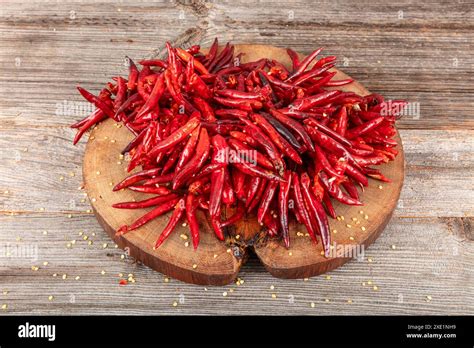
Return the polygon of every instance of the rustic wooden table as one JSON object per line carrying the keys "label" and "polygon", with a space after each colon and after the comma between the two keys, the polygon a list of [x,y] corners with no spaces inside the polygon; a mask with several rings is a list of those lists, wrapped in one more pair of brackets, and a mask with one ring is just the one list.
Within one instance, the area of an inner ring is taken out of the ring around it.
{"label": "rustic wooden table", "polygon": [[[132,1],[112,2],[2,1],[0,13],[0,284],[1,314],[343,314],[474,314],[474,193],[473,44],[474,40],[472,7],[461,2],[438,3],[411,1],[375,3],[371,1],[332,1],[212,2],[208,3]],[[79,84],[96,92],[111,75],[126,74],[124,55],[137,59],[150,56],[171,38],[176,43],[194,42],[208,45],[216,35],[222,41],[270,44],[306,52],[323,45],[328,53],[340,57],[340,68],[359,80],[369,89],[390,98],[405,98],[420,106],[419,112],[403,118],[398,124],[406,153],[406,179],[399,204],[389,225],[374,245],[369,248],[363,261],[353,261],[327,275],[301,280],[273,279],[254,258],[241,271],[244,284],[221,287],[194,286],[173,280],[136,263],[113,245],[92,214],[87,199],[79,188],[82,182],[81,167],[85,142],[72,146],[73,131],[67,126],[87,112],[75,88]],[[118,286],[120,272],[125,279],[131,274],[135,282],[125,286]]]}

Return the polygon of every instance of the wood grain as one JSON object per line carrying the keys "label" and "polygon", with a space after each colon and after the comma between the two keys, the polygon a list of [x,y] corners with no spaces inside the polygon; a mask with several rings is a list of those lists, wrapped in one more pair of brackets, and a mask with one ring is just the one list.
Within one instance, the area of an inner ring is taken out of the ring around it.
{"label": "wood grain", "polygon": [[[44,0],[35,2],[3,1],[0,10],[0,196],[0,240],[3,251],[6,243],[38,245],[39,260],[0,257],[0,288],[11,291],[6,295],[0,294],[0,303],[8,304],[7,314],[270,314],[274,315],[391,314],[474,314],[474,254],[472,233],[474,199],[473,48],[472,6],[464,2],[413,1],[351,2],[330,1],[310,2],[214,2],[200,6],[168,2],[61,2]],[[381,237],[373,244],[363,262],[353,261],[329,274],[332,278],[317,277],[307,280],[281,280],[271,277],[254,258],[243,267],[241,276],[246,282],[240,286],[208,288],[189,285],[173,280],[166,284],[161,275],[124,257],[111,244],[104,250],[101,245],[109,240],[92,214],[82,191],[77,189],[82,183],[80,168],[85,145],[71,146],[74,133],[67,126],[84,115],[76,112],[57,113],[57,104],[82,101],[74,88],[78,83],[96,92],[110,76],[127,73],[122,59],[126,55],[136,59],[149,56],[162,47],[166,39],[191,41],[195,32],[205,46],[215,37],[293,48],[305,53],[322,44],[328,53],[340,56],[340,67],[373,91],[391,98],[405,98],[420,102],[420,118],[402,118],[399,126],[405,149],[407,174],[399,203],[392,220]],[[118,273],[133,273],[137,282],[124,287],[118,286]],[[95,240],[91,247],[79,237],[80,230]],[[47,260],[51,263],[35,272],[30,268]],[[69,274],[66,281],[51,276],[54,272]],[[65,247],[72,238],[79,241],[71,250]],[[370,280],[379,287],[376,292],[366,283]],[[182,294],[185,302],[173,308],[172,303],[180,300]],[[271,284],[275,287],[276,299],[271,298]],[[49,294],[56,296],[52,302],[46,300]],[[77,20],[69,19],[74,10]]]}
{"label": "wood grain", "polygon": [[[238,276],[245,281],[241,286],[207,287],[186,284],[172,279],[165,283],[165,276],[135,262],[122,251],[113,247],[107,234],[92,215],[78,215],[70,219],[59,213],[33,213],[14,216],[0,216],[0,224],[4,233],[0,234],[0,244],[37,246],[38,259],[3,257],[0,266],[0,289],[10,291],[6,296],[1,294],[0,302],[9,304],[8,313],[17,315],[32,314],[119,314],[137,315],[176,314],[198,314],[227,315],[232,314],[277,315],[344,315],[403,314],[433,315],[450,314],[466,315],[474,312],[473,299],[472,264],[474,260],[474,246],[466,238],[461,218],[393,218],[383,234],[371,247],[361,261],[354,260],[328,274],[331,278],[320,276],[304,280],[277,279],[271,276],[255,258],[250,258]],[[119,279],[126,279],[131,272],[137,281],[126,286],[118,286]],[[83,232],[95,243],[90,246],[77,234]],[[70,250],[65,245],[75,238],[77,242]],[[37,272],[30,269],[33,265],[41,267]],[[49,294],[55,297],[53,301],[48,301]],[[67,280],[62,280],[62,274],[67,274]],[[174,301],[179,302],[177,307],[171,306]],[[310,302],[315,302],[315,308],[310,307]],[[431,296],[432,300],[428,303],[426,296]],[[103,243],[110,243],[104,250]],[[42,234],[43,229],[48,231],[47,235]],[[41,265],[45,261],[50,263],[46,266]],[[273,300],[272,293],[278,297]],[[379,290],[373,290],[374,284]],[[354,303],[348,304],[350,298]]]}

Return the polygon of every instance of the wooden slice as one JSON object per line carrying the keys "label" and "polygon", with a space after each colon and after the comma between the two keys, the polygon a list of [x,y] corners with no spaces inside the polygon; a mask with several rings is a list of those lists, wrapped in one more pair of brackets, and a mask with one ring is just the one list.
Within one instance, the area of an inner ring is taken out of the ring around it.
{"label": "wooden slice", "polygon": [[[366,247],[375,241],[388,222],[396,205],[402,186],[404,174],[404,155],[400,138],[397,136],[399,154],[395,160],[380,167],[381,171],[393,182],[388,184],[369,179],[370,185],[361,196],[364,206],[354,207],[334,203],[337,213],[344,217],[344,221],[330,219],[330,228],[338,232],[331,234],[334,247],[330,259],[321,255],[322,249],[321,243],[315,244],[305,235],[306,231],[304,227],[292,223],[291,228],[291,247],[287,250],[279,240],[265,238],[255,218],[251,215],[229,230],[229,236],[225,242],[218,241],[203,214],[199,216],[201,237],[201,241],[197,250],[193,250],[188,227],[179,225],[176,229],[160,248],[154,250],[153,245],[167,222],[171,213],[165,215],[121,237],[115,238],[115,232],[120,226],[131,223],[151,209],[127,210],[116,209],[111,207],[113,203],[145,199],[151,196],[126,190],[113,192],[111,188],[127,175],[126,168],[127,162],[120,157],[120,152],[133,137],[125,127],[119,127],[112,119],[101,123],[92,133],[87,145],[84,158],[83,171],[85,187],[97,219],[104,229],[119,246],[127,251],[129,255],[161,273],[186,282],[205,285],[223,285],[232,282],[236,277],[249,249],[253,249],[268,271],[276,277],[289,278],[299,278],[310,277],[338,267],[349,260],[348,253],[351,247],[361,246]],[[236,45],[236,53],[244,52],[242,63],[266,57],[276,59],[288,66],[291,64],[285,50],[271,46],[255,45]],[[365,95],[369,93],[360,83],[355,82],[341,89]],[[348,76],[339,71],[334,79],[344,79]],[[354,252],[364,251],[359,248]]]}

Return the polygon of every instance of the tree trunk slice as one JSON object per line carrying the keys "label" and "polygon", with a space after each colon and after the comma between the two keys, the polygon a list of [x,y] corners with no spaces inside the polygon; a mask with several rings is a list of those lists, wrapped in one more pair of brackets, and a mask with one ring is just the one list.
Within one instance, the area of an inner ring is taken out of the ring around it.
{"label": "tree trunk slice", "polygon": [[[351,259],[345,254],[341,256],[341,246],[359,245],[366,247],[375,241],[389,221],[398,200],[404,178],[404,155],[400,138],[397,136],[399,154],[394,161],[380,166],[381,171],[393,182],[388,184],[369,179],[370,184],[360,196],[364,206],[352,207],[333,202],[335,208],[338,214],[344,216],[344,221],[330,219],[331,232],[336,228],[337,233],[331,233],[334,257],[327,258],[322,255],[322,243],[315,244],[306,235],[304,225],[290,224],[291,247],[287,250],[279,239],[265,237],[254,216],[249,216],[228,230],[229,235],[225,242],[218,241],[204,215],[198,211],[201,239],[197,251],[193,249],[188,227],[179,225],[159,249],[153,251],[153,245],[168,221],[171,212],[143,226],[120,237],[115,237],[115,232],[121,225],[130,224],[153,208],[132,210],[111,208],[113,203],[145,199],[152,196],[127,190],[113,192],[112,187],[123,179],[127,174],[126,170],[127,162],[119,157],[121,151],[133,137],[125,127],[118,126],[114,121],[109,119],[103,122],[93,130],[89,139],[84,156],[83,173],[85,188],[98,221],[114,241],[131,256],[151,268],[169,276],[190,283],[205,285],[223,285],[231,283],[237,276],[249,249],[253,249],[268,271],[274,276],[284,278],[306,278],[323,273],[340,266]],[[242,63],[266,57],[275,58],[289,67],[291,63],[284,49],[261,45],[235,45],[236,53],[244,52]],[[349,85],[338,88],[364,95],[370,93],[356,81]],[[336,80],[348,78],[344,73],[337,71]],[[364,219],[366,213],[369,220]],[[349,229],[346,224],[353,225]]]}

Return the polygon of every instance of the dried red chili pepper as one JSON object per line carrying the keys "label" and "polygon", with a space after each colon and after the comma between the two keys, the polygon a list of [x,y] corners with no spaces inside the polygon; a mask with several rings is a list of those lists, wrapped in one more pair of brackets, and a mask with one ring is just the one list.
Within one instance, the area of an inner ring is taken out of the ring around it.
{"label": "dried red chili pepper", "polygon": [[122,209],[140,209],[149,207],[159,205],[170,200],[179,197],[175,194],[168,194],[170,195],[159,196],[140,201],[126,202],[118,203],[111,205],[115,208]]}
{"label": "dried red chili pepper", "polygon": [[299,135],[304,143],[310,151],[314,151],[314,145],[305,129],[304,128],[301,124],[280,112],[275,109],[270,109],[271,114],[278,120],[282,123],[287,126],[292,130],[298,135]]}
{"label": "dried red chili pepper", "polygon": [[313,61],[322,50],[322,48],[319,48],[315,50],[301,61],[297,66],[296,70],[292,73],[288,79],[289,80],[294,79],[303,73],[311,62]]}
{"label": "dried red chili pepper", "polygon": [[152,158],[158,155],[159,153],[168,149],[180,142],[198,126],[199,126],[200,122],[198,118],[191,118],[187,123],[177,130],[170,135],[165,139],[152,148],[149,153],[148,156]]}
{"label": "dried red chili pepper", "polygon": [[87,119],[83,124],[80,124],[79,129],[74,138],[73,143],[74,145],[78,143],[80,140],[85,132],[91,128],[92,126],[106,118],[107,116],[102,110],[98,109],[96,109]]}
{"label": "dried red chili pepper", "polygon": [[192,194],[188,194],[186,197],[185,207],[187,220],[189,225],[193,244],[194,249],[196,249],[199,243],[200,238],[199,233],[199,224],[195,213],[197,208],[198,201],[196,200],[196,196]]}
{"label": "dried red chili pepper", "polygon": [[299,177],[297,173],[293,173],[292,177],[293,183],[295,203],[296,208],[300,215],[301,222],[304,224],[313,241],[317,243],[316,234],[315,230],[316,226],[313,226],[311,220],[310,216],[305,204],[300,183]]}
{"label": "dried red chili pepper", "polygon": [[191,132],[188,140],[185,146],[181,152],[177,163],[175,167],[175,171],[179,172],[182,168],[189,160],[192,156],[193,154],[198,141],[198,137],[200,132],[200,127],[197,127]]}
{"label": "dried red chili pepper", "polygon": [[309,188],[310,182],[309,176],[305,172],[300,177],[303,196],[311,217],[314,221],[313,225],[318,227],[319,233],[321,237],[324,250],[326,256],[328,256],[330,251],[330,239],[329,226],[326,214],[319,200],[314,196]]}
{"label": "dried red chili pepper", "polygon": [[162,215],[170,210],[175,206],[179,199],[175,198],[165,202],[144,215],[129,226],[122,226],[117,230],[117,234],[120,235],[124,234],[128,232],[136,229],[142,226],[152,220]]}
{"label": "dried red chili pepper", "polygon": [[152,169],[144,170],[133,174],[126,178],[115,186],[112,191],[117,191],[132,185],[147,178],[149,178],[160,173],[161,169],[162,168],[154,168]]}
{"label": "dried red chili pepper", "polygon": [[297,100],[289,105],[289,108],[299,111],[305,111],[312,108],[312,107],[321,105],[332,97],[339,94],[340,92],[336,90],[332,91],[325,91],[321,93],[311,96],[307,97]]}
{"label": "dried red chili pepper", "polygon": [[127,188],[133,191],[151,194],[166,195],[170,193],[169,189],[165,187],[147,186],[130,186]]}
{"label": "dried red chili pepper", "polygon": [[292,176],[291,172],[287,170],[284,176],[285,181],[281,181],[279,185],[279,194],[278,199],[279,203],[278,205],[280,226],[286,248],[289,248],[290,244],[289,230],[288,209],[288,205],[289,193],[291,185],[292,180]]}
{"label": "dried red chili pepper", "polygon": [[[220,210],[222,195],[224,187],[225,179],[225,166],[219,169],[212,172],[211,177],[211,190],[209,208],[209,212],[212,218],[217,218],[220,214]],[[227,147],[227,145],[224,138],[219,135],[215,135],[211,140],[214,150],[212,158],[212,163],[224,163],[226,160],[224,151]]]}
{"label": "dried red chili pepper", "polygon": [[185,203],[184,199],[180,199],[175,205],[175,209],[173,213],[170,218],[168,223],[161,233],[154,246],[155,249],[159,247],[171,233],[174,229],[183,215],[185,208]]}
{"label": "dried red chili pepper", "polygon": [[210,143],[208,134],[205,128],[201,128],[198,142],[195,153],[191,160],[186,164],[180,172],[175,173],[172,186],[173,190],[180,188],[185,182],[188,177],[192,174],[198,171],[203,165],[209,156],[210,150]]}

